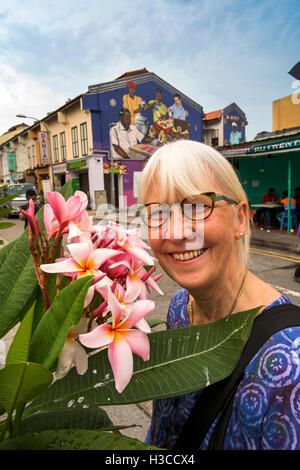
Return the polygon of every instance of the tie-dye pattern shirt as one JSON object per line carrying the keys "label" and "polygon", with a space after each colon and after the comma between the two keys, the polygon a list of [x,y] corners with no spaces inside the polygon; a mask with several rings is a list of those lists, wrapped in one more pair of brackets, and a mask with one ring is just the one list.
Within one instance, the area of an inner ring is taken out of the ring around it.
{"label": "tie-dye pattern shirt", "polygon": [[[283,329],[276,333],[264,344],[245,369],[244,376],[238,387],[234,398],[233,409],[226,435],[223,449],[231,450],[300,450],[300,326]],[[183,395],[154,401],[151,425],[146,438],[146,443],[159,447],[172,449],[178,438],[185,422],[202,390]],[[168,328],[175,328],[190,326],[186,308],[188,299],[188,292],[184,289],[180,289],[172,298],[169,309],[167,319]],[[200,446],[200,450],[207,449],[210,437],[217,421],[217,417]],[[283,293],[279,299],[271,304],[265,310],[274,306],[291,302]]]}

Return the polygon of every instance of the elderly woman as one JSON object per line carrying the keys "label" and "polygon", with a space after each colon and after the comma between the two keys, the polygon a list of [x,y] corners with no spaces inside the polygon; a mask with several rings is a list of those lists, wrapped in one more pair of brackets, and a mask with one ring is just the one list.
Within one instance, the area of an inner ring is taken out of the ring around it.
{"label": "elderly woman", "polygon": [[[230,163],[214,149],[201,143],[190,141],[178,141],[160,148],[149,160],[143,172],[140,188],[140,197],[143,204],[141,215],[148,227],[149,241],[155,256],[166,273],[182,287],[171,300],[167,318],[168,329],[210,323],[234,314],[263,305],[258,315],[275,306],[292,304],[288,298],[250,272],[247,267],[250,235],[247,197]],[[263,346],[247,366],[234,396],[232,411],[224,442],[224,449],[300,449],[300,360],[299,356],[300,326],[294,326],[275,333]],[[197,391],[183,396],[155,400],[153,404],[153,416],[146,442],[164,448],[176,448],[176,443],[201,392]],[[217,421],[216,419],[198,448],[209,449],[209,440]]]}

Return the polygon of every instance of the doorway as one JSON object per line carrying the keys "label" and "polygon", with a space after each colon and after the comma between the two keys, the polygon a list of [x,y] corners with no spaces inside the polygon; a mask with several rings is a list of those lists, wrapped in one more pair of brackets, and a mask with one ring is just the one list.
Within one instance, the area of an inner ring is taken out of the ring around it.
{"label": "doorway", "polygon": [[78,173],[79,175],[79,182],[80,190],[87,194],[89,193],[89,184],[88,173],[86,172],[82,173]]}
{"label": "doorway", "polygon": [[[104,186],[106,191],[107,197],[107,203],[110,204],[111,204],[111,174],[104,174]],[[119,186],[118,182],[119,178],[118,177],[119,175],[115,173],[114,174],[114,179],[115,199],[115,206],[118,210],[119,206]]]}

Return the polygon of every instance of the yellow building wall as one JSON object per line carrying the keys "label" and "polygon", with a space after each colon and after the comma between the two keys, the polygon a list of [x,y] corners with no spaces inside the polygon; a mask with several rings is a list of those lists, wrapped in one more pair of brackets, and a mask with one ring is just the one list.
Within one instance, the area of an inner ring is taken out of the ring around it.
{"label": "yellow building wall", "polygon": [[300,126],[300,94],[293,94],[283,98],[273,101],[273,121],[272,130],[275,131]]}
{"label": "yellow building wall", "polygon": [[[82,155],[80,129],[80,124],[85,122],[87,126],[87,132],[88,154],[91,153],[93,143],[92,138],[92,133],[90,111],[81,109],[81,102],[79,101],[73,105],[73,106],[55,114],[53,119],[45,121],[51,133],[51,146],[53,162],[54,164],[62,161],[60,141],[60,133],[65,132],[66,150],[66,160],[72,160],[73,158],[71,129],[77,125],[78,141],[78,151],[79,155],[76,158],[81,158],[88,155]],[[58,148],[59,160],[55,161],[54,157],[53,138],[57,134],[58,142]],[[43,128],[43,124],[41,124],[42,130]]]}

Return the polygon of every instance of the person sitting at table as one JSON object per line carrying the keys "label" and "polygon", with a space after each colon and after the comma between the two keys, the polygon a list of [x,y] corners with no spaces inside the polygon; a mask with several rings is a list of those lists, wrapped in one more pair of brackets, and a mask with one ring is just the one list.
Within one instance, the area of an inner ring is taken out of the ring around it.
{"label": "person sitting at table", "polygon": [[[284,191],[283,192],[282,197],[280,201],[281,204],[283,204],[284,210],[276,214],[276,217],[280,224],[281,222],[281,217],[288,214],[288,201],[289,203],[288,196],[288,191],[286,190]],[[291,196],[290,203],[290,215],[296,215],[296,200],[292,197]],[[285,229],[288,223],[284,223],[283,226]]]}
{"label": "person sitting at table", "polygon": [[296,214],[298,218],[299,221],[300,219],[300,187],[296,187],[294,191],[294,197],[296,201]]}
{"label": "person sitting at table", "polygon": [[277,201],[277,197],[274,188],[270,188],[268,192],[268,193],[263,196],[262,201],[264,203],[268,202],[275,203]]}
{"label": "person sitting at table", "polygon": [[[274,188],[270,188],[268,192],[268,193],[263,196],[262,201],[263,203],[267,203],[269,202],[274,203],[277,201],[277,197]],[[261,215],[264,214],[268,214],[268,209],[266,208],[258,208],[254,217],[254,220],[257,226],[259,224]]]}

